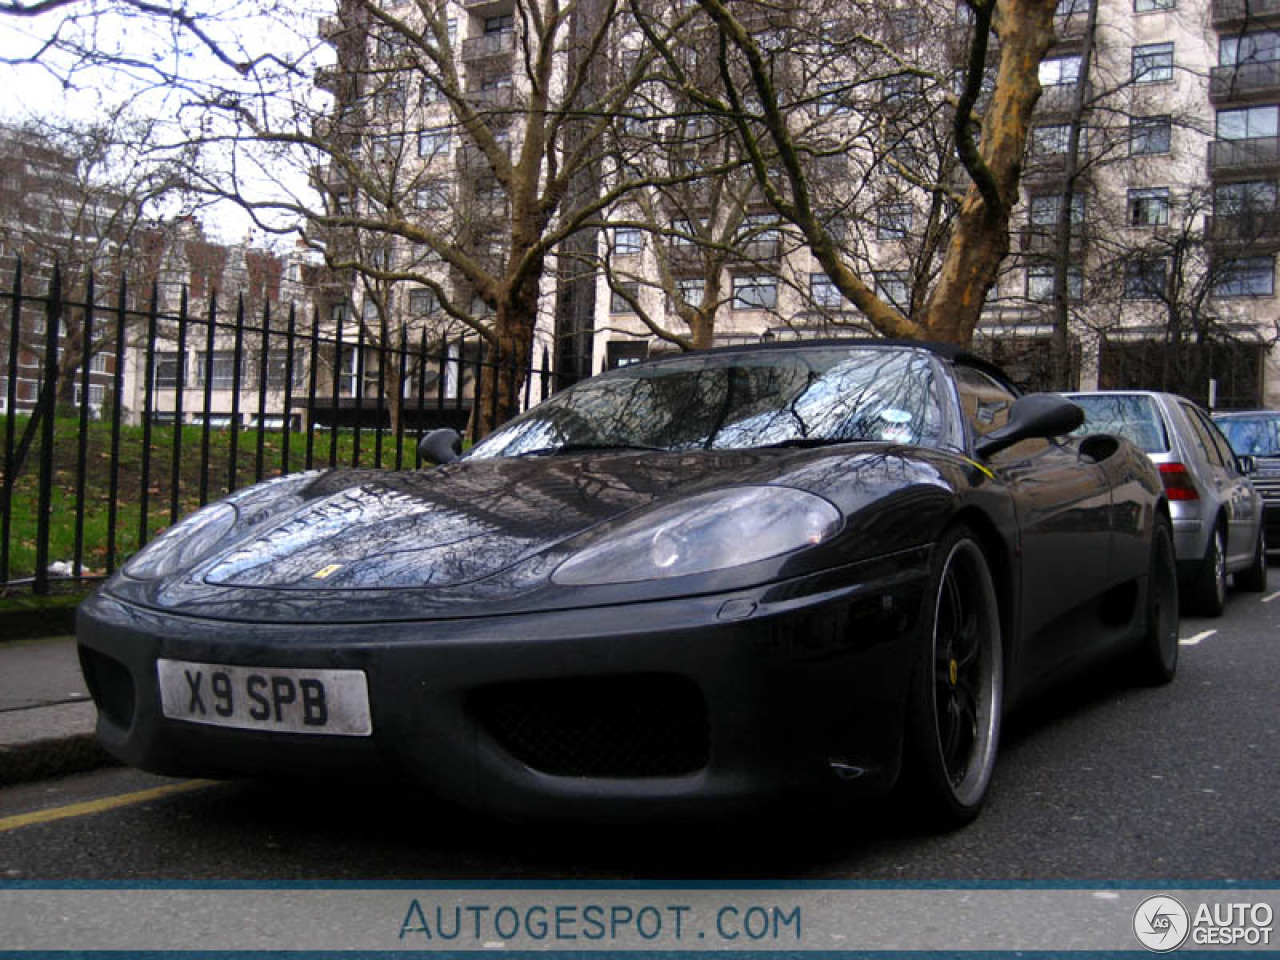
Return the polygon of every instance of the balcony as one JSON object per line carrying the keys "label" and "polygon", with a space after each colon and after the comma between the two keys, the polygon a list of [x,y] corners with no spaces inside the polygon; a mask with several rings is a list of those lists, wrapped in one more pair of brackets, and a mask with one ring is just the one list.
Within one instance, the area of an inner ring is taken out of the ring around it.
{"label": "balcony", "polygon": [[1210,174],[1216,176],[1243,173],[1261,173],[1280,167],[1280,137],[1256,138],[1232,140],[1218,140],[1210,142],[1208,160]]}
{"label": "balcony", "polygon": [[671,269],[677,273],[682,274],[696,273],[700,275],[705,268],[707,251],[697,243],[675,243],[669,242],[667,250],[668,261]]}
{"label": "balcony", "polygon": [[480,17],[490,17],[512,13],[514,9],[514,0],[463,0],[462,4],[467,13]]}
{"label": "balcony", "polygon": [[1086,4],[1084,9],[1072,12],[1067,15],[1054,17],[1055,42],[1061,44],[1075,43],[1083,39],[1087,31],[1089,14]]}
{"label": "balcony", "polygon": [[462,58],[465,63],[474,64],[489,61],[511,60],[515,47],[515,39],[514,32],[505,32],[484,34],[480,36],[464,39],[462,45]]}
{"label": "balcony", "polygon": [[1280,61],[1269,61],[1217,67],[1211,71],[1210,100],[1216,104],[1232,102],[1245,102],[1256,99],[1273,98],[1280,95]]}
{"label": "balcony", "polygon": [[[1056,253],[1058,240],[1058,232],[1055,226],[1038,224],[1027,224],[1021,230],[1021,251],[1025,254],[1048,256]],[[1087,245],[1087,231],[1085,225],[1077,223],[1072,225],[1069,248],[1069,253],[1073,256],[1082,252]]]}
{"label": "balcony", "polygon": [[1247,248],[1253,250],[1274,250],[1280,247],[1280,210],[1264,210],[1257,209],[1242,213],[1210,216],[1206,218],[1206,234],[1212,244],[1220,248]]}
{"label": "balcony", "polygon": [[1211,14],[1213,27],[1219,28],[1248,25],[1257,26],[1269,23],[1280,22],[1280,0],[1213,0]]}
{"label": "balcony", "polygon": [[780,237],[760,237],[741,244],[735,252],[733,260],[738,263],[759,263],[765,261],[778,261],[781,256],[782,245]]}
{"label": "balcony", "polygon": [[479,113],[500,113],[512,111],[516,104],[516,95],[512,85],[504,85],[466,91],[466,98],[473,110]]}
{"label": "balcony", "polygon": [[[478,146],[468,144],[457,151],[457,164],[460,170],[470,173],[480,173],[489,171],[490,167],[488,159],[484,152]],[[500,145],[509,160],[511,156],[511,146],[508,142]]]}
{"label": "balcony", "polygon": [[[1077,87],[1075,83],[1057,84],[1043,87],[1035,108],[1036,116],[1040,118],[1055,115],[1069,115],[1074,111],[1076,103]],[[1087,85],[1084,94],[1085,102],[1087,102],[1091,92]]]}

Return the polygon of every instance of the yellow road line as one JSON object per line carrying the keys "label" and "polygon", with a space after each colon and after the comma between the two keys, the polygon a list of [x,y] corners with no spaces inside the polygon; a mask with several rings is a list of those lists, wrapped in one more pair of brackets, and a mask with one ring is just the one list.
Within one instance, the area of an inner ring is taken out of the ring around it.
{"label": "yellow road line", "polygon": [[32,825],[94,814],[142,803],[172,795],[203,789],[217,782],[208,780],[190,780],[131,793],[102,798],[61,807],[50,808],[0,819],[0,833],[18,829]]}

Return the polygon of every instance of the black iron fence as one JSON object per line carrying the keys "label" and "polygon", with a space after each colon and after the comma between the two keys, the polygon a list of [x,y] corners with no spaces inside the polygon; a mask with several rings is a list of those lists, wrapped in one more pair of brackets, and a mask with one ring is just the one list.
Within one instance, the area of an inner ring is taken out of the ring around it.
{"label": "black iron fence", "polygon": [[[192,510],[237,488],[295,470],[337,466],[403,468],[421,466],[416,444],[422,433],[438,426],[466,427],[487,368],[515,381],[523,407],[543,399],[553,389],[547,353],[518,365],[501,362],[477,338],[433,336],[427,329],[376,324],[380,337],[339,309],[324,317],[248,304],[242,296],[226,308],[214,297],[196,306],[180,288],[170,304],[156,284],[139,298],[123,280],[104,296],[90,275],[78,289],[66,289],[58,271],[37,280],[25,277],[20,263],[0,293],[0,423],[3,429],[3,473],[0,479],[0,589],[19,587],[43,594],[60,581],[87,581],[107,576],[158,532]],[[496,421],[497,390],[486,400]]]}

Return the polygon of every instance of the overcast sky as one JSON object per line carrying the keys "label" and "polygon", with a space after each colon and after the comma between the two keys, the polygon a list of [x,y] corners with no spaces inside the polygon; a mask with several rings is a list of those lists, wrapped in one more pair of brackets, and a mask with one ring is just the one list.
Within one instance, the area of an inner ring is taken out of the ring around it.
{"label": "overcast sky", "polygon": [[[34,56],[55,32],[116,62],[73,70],[74,59],[63,51],[45,50],[38,63],[0,64],[0,79],[7,94],[0,101],[0,119],[13,123],[31,119],[92,121],[127,103],[140,115],[172,124],[188,96],[165,85],[164,77],[174,75],[193,83],[228,82],[236,75],[192,34],[174,29],[167,21],[100,12],[111,0],[84,0],[68,13],[31,18],[0,17],[0,54],[6,62]],[[288,0],[277,5],[271,0],[188,0],[184,7],[201,15],[201,28],[232,58],[243,61],[269,53],[287,57],[311,53],[324,57],[327,51],[317,47],[317,19],[332,12],[333,0]],[[229,243],[243,239],[250,225],[243,213],[224,204],[203,216],[208,231]],[[189,124],[193,118],[188,111],[183,117]]]}

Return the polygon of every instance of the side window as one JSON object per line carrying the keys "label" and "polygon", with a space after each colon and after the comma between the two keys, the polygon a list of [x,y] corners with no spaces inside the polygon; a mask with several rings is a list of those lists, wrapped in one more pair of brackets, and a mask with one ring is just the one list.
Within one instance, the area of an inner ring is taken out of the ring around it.
{"label": "side window", "polygon": [[1204,411],[1197,409],[1197,413],[1220,457],[1230,472],[1234,474],[1238,472],[1237,463],[1233,450],[1220,429]]}
{"label": "side window", "polygon": [[1215,443],[1212,435],[1206,427],[1199,410],[1188,404],[1181,404],[1182,411],[1190,423],[1199,447],[1208,462],[1213,466],[1226,467],[1223,458]]}
{"label": "side window", "polygon": [[976,434],[982,436],[1006,424],[1015,395],[1002,385],[981,371],[957,364],[953,369],[960,398],[966,418]]}
{"label": "side window", "polygon": [[[982,371],[956,364],[954,368],[958,391],[966,418],[977,436],[982,436],[1006,424],[1016,395],[1010,389]],[[1039,454],[1050,447],[1049,441],[1037,438],[1031,438],[1020,442],[994,455],[991,460],[996,463],[1010,463]]]}

